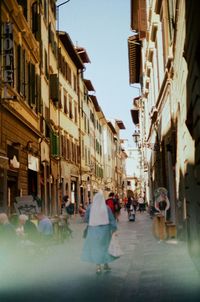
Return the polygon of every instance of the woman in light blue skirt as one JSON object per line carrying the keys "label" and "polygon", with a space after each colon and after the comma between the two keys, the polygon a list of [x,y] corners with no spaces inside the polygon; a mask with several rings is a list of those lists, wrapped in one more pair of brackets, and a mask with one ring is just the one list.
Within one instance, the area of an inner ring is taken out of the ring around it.
{"label": "woman in light blue skirt", "polygon": [[113,261],[119,257],[113,257],[108,253],[108,249],[112,234],[114,232],[117,230],[117,226],[115,218],[110,209],[106,204],[104,198],[103,193],[99,192],[94,196],[93,202],[87,209],[85,215],[85,220],[88,224],[88,228],[87,235],[84,242],[83,249],[81,257],[81,260],[97,264],[96,265],[96,272],[99,273],[102,271],[101,264],[105,270],[110,270],[108,263]]}

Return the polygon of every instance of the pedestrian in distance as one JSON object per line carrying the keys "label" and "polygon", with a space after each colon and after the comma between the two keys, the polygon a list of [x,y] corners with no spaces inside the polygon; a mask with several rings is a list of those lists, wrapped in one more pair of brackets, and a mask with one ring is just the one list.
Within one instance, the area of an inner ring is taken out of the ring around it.
{"label": "pedestrian in distance", "polygon": [[106,271],[108,271],[112,268],[107,264],[117,259],[118,257],[111,256],[108,252],[108,250],[112,234],[117,230],[116,220],[109,206],[106,205],[103,193],[99,192],[95,194],[92,204],[88,206],[85,215],[85,220],[88,224],[88,228],[86,237],[84,243],[81,258],[82,261],[84,261],[96,264],[96,273],[99,274],[102,272],[102,267]]}
{"label": "pedestrian in distance", "polygon": [[132,197],[129,196],[127,201],[126,204],[126,208],[128,216],[129,218],[130,209],[132,202]]}
{"label": "pedestrian in distance", "polygon": [[108,198],[107,200],[106,198],[106,204],[111,210],[114,216],[115,216],[115,212],[114,197],[115,196],[114,192],[110,192]]}
{"label": "pedestrian in distance", "polygon": [[119,221],[120,212],[121,208],[120,201],[117,193],[114,198],[114,215],[117,221]]}
{"label": "pedestrian in distance", "polygon": [[71,216],[72,215],[74,215],[74,210],[75,212],[74,205],[70,200],[68,195],[65,195],[63,198],[63,200],[65,204],[65,209],[67,214]]}
{"label": "pedestrian in distance", "polygon": [[86,210],[82,203],[80,203],[78,211],[79,211],[79,213],[80,217],[84,218]]}
{"label": "pedestrian in distance", "polygon": [[134,209],[135,213],[136,213],[138,206],[138,202],[136,198],[134,196],[132,202]]}

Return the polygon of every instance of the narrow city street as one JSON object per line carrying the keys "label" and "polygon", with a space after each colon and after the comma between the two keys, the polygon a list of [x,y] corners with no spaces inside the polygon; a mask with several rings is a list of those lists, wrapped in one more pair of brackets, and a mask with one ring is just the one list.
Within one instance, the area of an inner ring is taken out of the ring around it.
{"label": "narrow city street", "polygon": [[121,258],[111,264],[112,272],[104,272],[96,276],[94,264],[86,263],[80,261],[80,255],[83,243],[82,234],[85,225],[78,216],[70,220],[73,231],[73,238],[63,244],[50,247],[48,251],[42,251],[33,255],[29,255],[28,259],[14,257],[16,251],[12,251],[12,256],[8,257],[9,263],[5,263],[5,260],[1,265],[0,298],[0,302],[19,301],[39,301],[104,301],[102,302],[111,301],[156,301],[154,302],[173,301],[199,301],[200,293],[200,276],[189,256],[184,242],[178,242],[174,239],[160,242],[152,236],[152,221],[147,213],[137,213],[135,222],[129,222],[127,219],[127,213],[122,209],[119,223],[118,225],[121,244],[124,254]]}

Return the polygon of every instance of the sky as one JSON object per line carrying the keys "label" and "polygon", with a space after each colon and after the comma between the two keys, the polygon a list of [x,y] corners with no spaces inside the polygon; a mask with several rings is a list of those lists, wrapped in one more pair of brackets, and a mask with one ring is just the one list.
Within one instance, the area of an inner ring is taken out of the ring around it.
{"label": "sky", "polygon": [[[133,34],[130,27],[130,0],[71,0],[67,3],[59,6],[59,29],[68,33],[74,45],[77,45],[85,48],[90,59],[91,63],[85,64],[86,70],[84,73],[84,78],[89,79],[92,83],[95,89],[95,94],[99,104],[107,120],[117,119],[122,120],[126,128],[120,131],[120,138],[127,140],[128,145],[132,145],[132,135],[135,129],[132,120],[130,111],[133,107],[133,98],[138,96],[139,89],[129,86],[129,79],[128,45],[127,38]],[[63,4],[64,0],[58,0],[57,5]]]}

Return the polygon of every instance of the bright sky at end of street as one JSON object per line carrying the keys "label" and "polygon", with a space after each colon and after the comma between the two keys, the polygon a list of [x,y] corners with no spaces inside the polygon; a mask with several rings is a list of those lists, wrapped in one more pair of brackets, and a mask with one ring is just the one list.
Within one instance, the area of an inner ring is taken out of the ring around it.
{"label": "bright sky at end of street", "polygon": [[75,46],[77,45],[85,48],[92,63],[85,64],[86,70],[84,73],[84,77],[92,82],[98,102],[107,120],[117,119],[122,120],[126,128],[125,130],[121,130],[120,135],[121,139],[128,139],[128,144],[132,145],[132,135],[134,131],[134,124],[133,124],[130,111],[133,107],[133,98],[139,95],[139,85],[134,85],[138,88],[130,87],[129,82],[128,44],[127,40],[129,36],[134,35],[130,28],[130,0],[71,0],[65,4],[59,5],[66,1],[60,0],[56,2],[58,7],[59,26],[59,30],[67,32]]}

